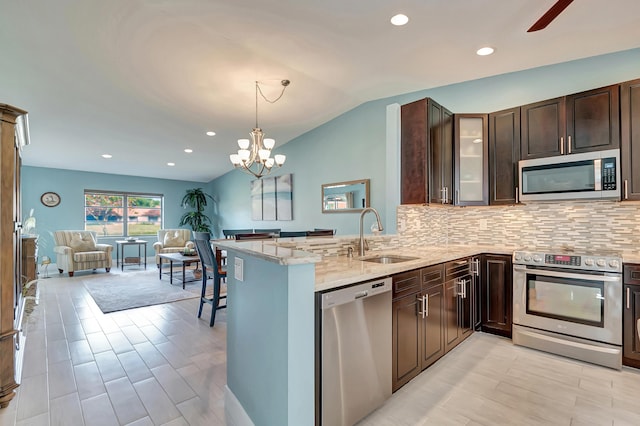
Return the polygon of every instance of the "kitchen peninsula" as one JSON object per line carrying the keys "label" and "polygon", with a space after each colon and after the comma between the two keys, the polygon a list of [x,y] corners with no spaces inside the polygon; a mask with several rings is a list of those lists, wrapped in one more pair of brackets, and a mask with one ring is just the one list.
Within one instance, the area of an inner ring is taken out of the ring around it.
{"label": "kitchen peninsula", "polygon": [[[326,256],[296,249],[290,242],[264,241],[237,242],[228,240],[215,242],[228,252],[227,372],[226,407],[228,415],[238,424],[314,425],[316,372],[315,374],[316,341],[315,308],[314,302],[316,293],[474,255],[493,250],[471,246],[456,246],[405,251],[396,247],[386,251],[418,258],[401,263],[389,264],[370,263],[345,256]],[[511,249],[502,248],[503,253],[511,253]],[[375,254],[386,253],[383,249]]]}

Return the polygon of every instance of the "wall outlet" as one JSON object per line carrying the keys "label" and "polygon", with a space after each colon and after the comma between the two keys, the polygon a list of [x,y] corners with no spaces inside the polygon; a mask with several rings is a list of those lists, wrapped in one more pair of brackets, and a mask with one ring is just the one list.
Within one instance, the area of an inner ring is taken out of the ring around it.
{"label": "wall outlet", "polygon": [[234,276],[236,280],[242,282],[243,280],[243,259],[241,258],[235,257],[234,264]]}

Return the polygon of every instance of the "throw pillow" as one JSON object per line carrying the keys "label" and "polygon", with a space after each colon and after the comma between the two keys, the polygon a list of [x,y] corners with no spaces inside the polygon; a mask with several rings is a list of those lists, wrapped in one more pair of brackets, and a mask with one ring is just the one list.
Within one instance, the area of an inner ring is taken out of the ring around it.
{"label": "throw pillow", "polygon": [[78,232],[73,234],[69,244],[72,249],[76,252],[82,252],[95,251],[96,247],[96,243],[91,233],[82,233]]}
{"label": "throw pillow", "polygon": [[173,231],[165,233],[163,244],[164,247],[185,247],[185,242],[182,235],[179,231]]}

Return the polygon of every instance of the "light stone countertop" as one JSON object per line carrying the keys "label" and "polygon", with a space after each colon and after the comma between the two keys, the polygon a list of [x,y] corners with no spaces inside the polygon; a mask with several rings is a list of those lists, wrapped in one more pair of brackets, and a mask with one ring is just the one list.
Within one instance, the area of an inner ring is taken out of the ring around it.
{"label": "light stone countertop", "polygon": [[322,262],[322,255],[295,249],[288,247],[276,244],[274,240],[255,240],[237,241],[229,239],[221,239],[214,242],[215,245],[228,250],[233,250],[241,253],[245,253],[258,258],[283,265],[296,265]]}
{"label": "light stone countertop", "polygon": [[501,254],[511,255],[515,249],[513,248],[481,246],[442,246],[438,247],[419,249],[402,249],[371,251],[365,254],[364,259],[378,255],[390,255],[416,257],[418,259],[392,264],[381,264],[363,261],[357,256],[350,258],[343,256],[324,256],[321,262],[316,265],[316,276],[315,291],[324,291],[339,287],[379,278],[407,271],[484,253]]}

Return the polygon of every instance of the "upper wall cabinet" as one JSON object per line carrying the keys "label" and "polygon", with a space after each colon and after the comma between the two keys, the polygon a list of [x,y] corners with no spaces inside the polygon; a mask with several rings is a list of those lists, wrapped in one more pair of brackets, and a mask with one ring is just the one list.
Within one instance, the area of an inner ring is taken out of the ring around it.
{"label": "upper wall cabinet", "polygon": [[518,162],[520,158],[520,107],[513,108],[489,114],[489,204],[494,205],[515,204],[517,200],[518,172]]}
{"label": "upper wall cabinet", "polygon": [[427,98],[401,106],[401,204],[451,203],[453,195],[452,185],[453,173],[453,126],[452,113],[431,99]]}
{"label": "upper wall cabinet", "polygon": [[616,148],[620,147],[620,136],[619,85],[614,85],[527,105],[521,107],[521,159],[527,159],[594,151]]}
{"label": "upper wall cabinet", "polygon": [[487,114],[454,114],[454,153],[455,157],[454,170],[455,186],[454,205],[488,205],[488,177],[489,173],[488,160],[488,145]]}
{"label": "upper wall cabinet", "polygon": [[623,181],[622,192],[622,200],[640,200],[640,79],[623,83],[621,87],[621,172]]}

